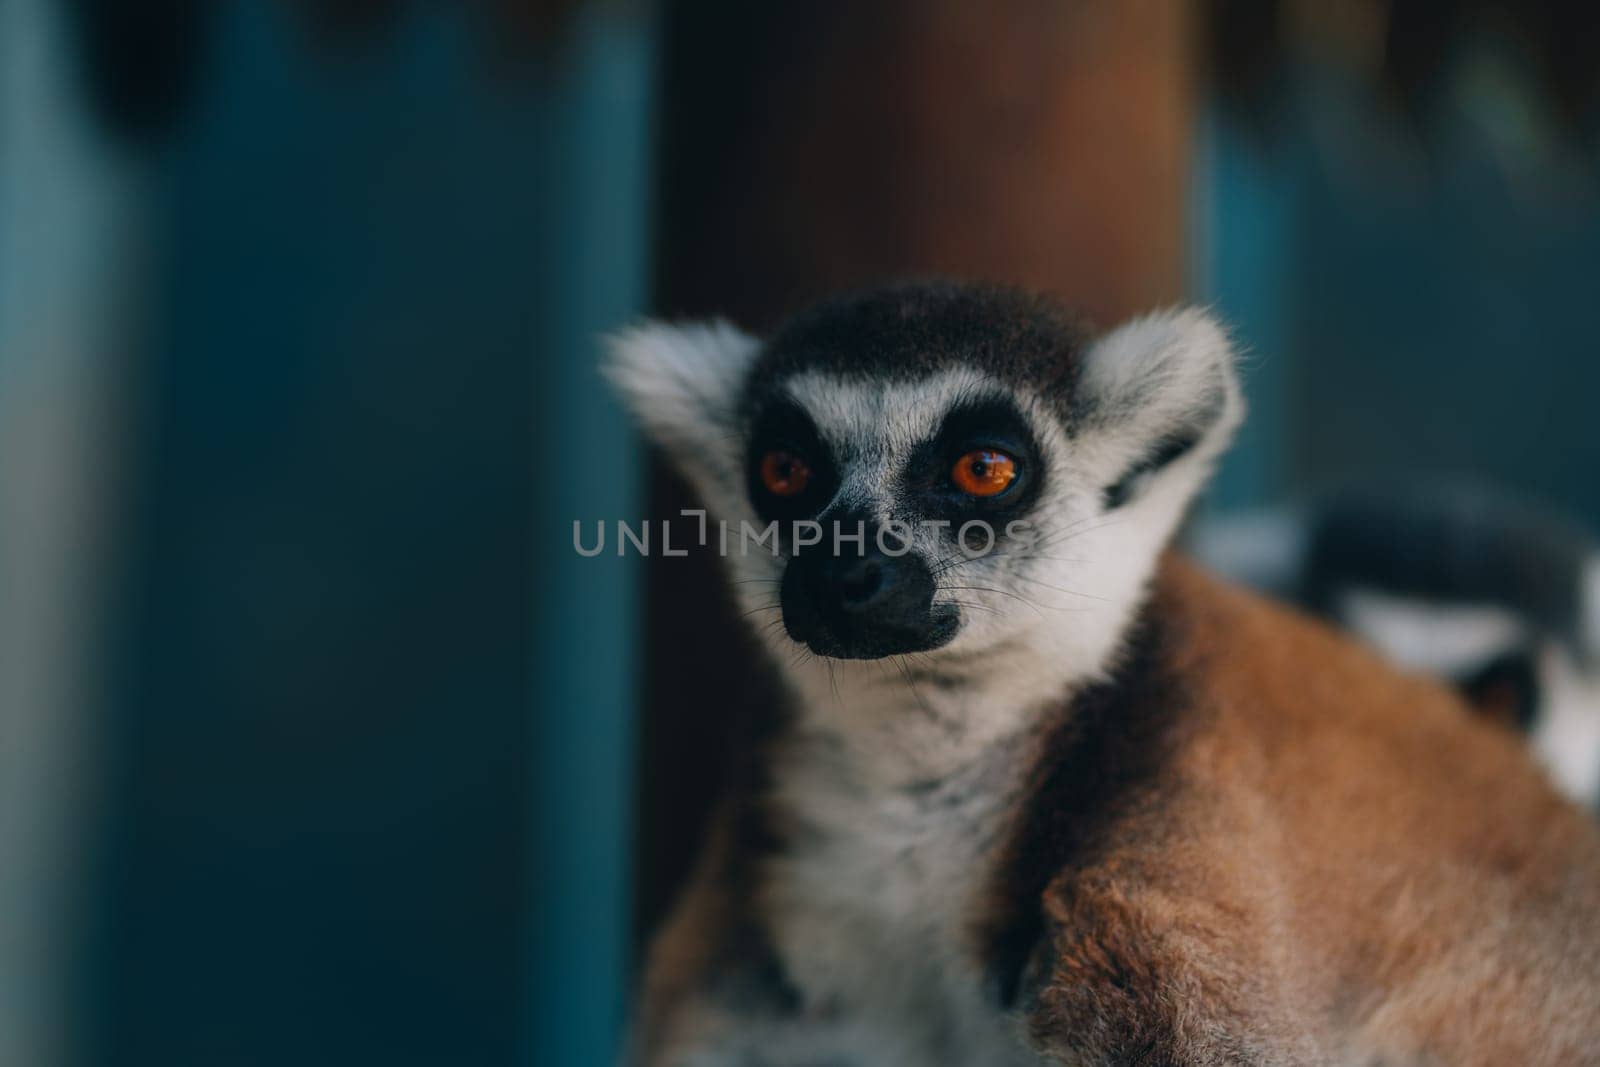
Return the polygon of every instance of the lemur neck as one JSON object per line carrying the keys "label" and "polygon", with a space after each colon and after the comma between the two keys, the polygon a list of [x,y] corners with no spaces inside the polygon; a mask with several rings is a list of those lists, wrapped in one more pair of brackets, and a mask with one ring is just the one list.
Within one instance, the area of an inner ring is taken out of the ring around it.
{"label": "lemur neck", "polygon": [[800,708],[793,727],[797,735],[816,743],[806,749],[824,753],[863,787],[901,789],[941,779],[973,766],[1038,725],[1048,709],[1058,706],[1080,688],[1104,676],[1133,618],[1141,595],[1122,605],[1109,604],[1087,616],[1043,620],[1038,629],[991,649],[866,661],[834,661],[809,657],[784,671]]}

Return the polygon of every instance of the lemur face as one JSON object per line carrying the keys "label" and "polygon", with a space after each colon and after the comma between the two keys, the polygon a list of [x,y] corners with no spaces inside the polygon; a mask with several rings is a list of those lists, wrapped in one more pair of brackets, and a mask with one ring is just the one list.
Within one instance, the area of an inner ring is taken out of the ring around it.
{"label": "lemur face", "polygon": [[1048,471],[1039,433],[1049,432],[1048,419],[1030,420],[1015,395],[962,367],[902,381],[829,373],[812,365],[785,371],[780,364],[793,332],[779,339],[755,369],[745,395],[745,462],[748,505],[762,521],[778,521],[784,554],[778,600],[786,635],[819,655],[855,660],[929,651],[950,643],[963,628],[963,618],[985,610],[966,594],[981,592],[994,570],[984,557],[1006,553],[1014,563],[1022,558],[1017,546],[1027,542]]}
{"label": "lemur face", "polygon": [[[1101,657],[1096,631],[1120,631],[1108,614],[1130,611],[1155,557],[1241,415],[1227,343],[1213,322],[1193,310],[1146,317],[1094,341],[1050,302],[1010,290],[937,284],[886,288],[826,303],[794,319],[765,344],[726,326],[644,326],[616,340],[610,373],[649,431],[688,476],[714,516],[729,524],[728,561],[739,601],[768,644],[835,660],[866,660],[913,654],[935,660],[1047,640],[1061,656]],[[741,531],[761,533],[776,523],[775,537],[753,544]]]}

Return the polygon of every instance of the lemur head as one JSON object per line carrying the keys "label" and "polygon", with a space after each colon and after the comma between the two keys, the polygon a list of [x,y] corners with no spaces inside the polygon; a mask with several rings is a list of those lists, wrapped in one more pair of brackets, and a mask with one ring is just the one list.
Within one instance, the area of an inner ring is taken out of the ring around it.
{"label": "lemur head", "polygon": [[[1098,671],[1119,638],[1157,556],[1241,417],[1242,405],[1227,341],[1214,321],[1192,309],[1142,317],[1096,339],[1046,299],[1003,288],[920,283],[879,289],[826,302],[790,321],[765,342],[724,324],[640,326],[615,339],[609,373],[646,428],[730,531],[727,555],[738,598],[770,645],[839,661],[917,654],[918,665],[1016,648],[1047,652],[1068,675]],[[775,539],[754,541],[774,523]]]}

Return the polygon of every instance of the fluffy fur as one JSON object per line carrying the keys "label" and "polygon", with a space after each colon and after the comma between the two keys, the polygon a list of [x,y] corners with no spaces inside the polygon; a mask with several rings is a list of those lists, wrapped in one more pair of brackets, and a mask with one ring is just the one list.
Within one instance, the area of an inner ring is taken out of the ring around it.
{"label": "fluffy fur", "polygon": [[723,320],[676,325],[645,323],[610,338],[613,359],[602,368],[652,440],[689,476],[708,505],[727,515],[739,509],[738,455],[726,437],[737,424],[738,395],[750,364],[760,348],[759,342]]}
{"label": "fluffy fur", "polygon": [[1207,519],[1190,530],[1189,547],[1209,566],[1264,591],[1304,605],[1379,648],[1395,663],[1451,681],[1480,711],[1524,733],[1557,787],[1590,808],[1600,808],[1600,549],[1583,529],[1560,515],[1482,485],[1448,483],[1390,489],[1345,489],[1291,509]]}
{"label": "fluffy fur", "polygon": [[[1058,462],[1029,522],[1037,538],[1029,549],[966,561],[951,531],[919,531],[918,547],[945,562],[940,596],[966,605],[960,637],[927,661],[898,665],[940,677],[940,662],[956,664],[966,692],[983,687],[990,696],[955,716],[963,725],[954,752],[948,728],[907,729],[903,705],[929,702],[937,686],[909,687],[899,672],[876,663],[831,663],[800,655],[772,619],[784,560],[756,549],[726,559],[739,604],[788,673],[807,718],[833,718],[857,749],[881,753],[883,775],[922,779],[965,757],[1021,719],[1030,705],[1062,694],[1065,683],[1101,672],[1124,630],[1157,555],[1242,418],[1243,406],[1223,332],[1194,309],[1147,316],[1086,345],[1062,323],[1055,394],[1025,388],[1014,362],[1001,374],[981,360],[966,361],[916,318],[948,292],[960,295],[961,341],[982,333],[980,312],[993,292],[911,288],[846,302],[838,313],[851,320],[889,317],[860,310],[887,304],[919,326],[920,347],[895,361],[883,360],[884,343],[869,345],[878,362],[842,363],[838,347],[827,349],[828,359],[801,360],[790,350],[817,343],[818,313],[799,321],[803,342],[780,336],[771,350],[727,325],[641,325],[614,338],[606,371],[653,438],[677,463],[717,520],[763,526],[743,490],[744,438],[753,417],[748,395],[786,396],[811,413],[825,439],[853,459],[839,493],[883,518],[894,513],[893,474],[915,443],[929,435],[954,403],[990,396],[1010,397],[1029,417],[1042,448]],[[1193,446],[1166,466],[1140,474],[1138,491],[1121,508],[1106,509],[1098,495],[1147,457],[1152,446],[1169,432],[1193,435]],[[846,692],[888,705],[875,715],[837,699]],[[1030,332],[1036,362],[1049,354],[1043,336],[1054,315]],[[1003,290],[998,316],[1034,304]],[[931,706],[923,721],[937,723]]]}
{"label": "fluffy fur", "polygon": [[[785,636],[776,595],[787,561],[760,550],[727,558],[732,589],[787,680],[794,714],[753,760],[749,787],[730,798],[694,880],[652,949],[635,1024],[632,1057],[650,1064],[894,1064],[1422,1062],[1567,1062],[1597,1030],[1600,846],[1591,827],[1550,793],[1512,745],[1473,725],[1446,693],[1407,679],[1317,629],[1162,560],[1163,548],[1241,418],[1242,405],[1224,333],[1199,311],[1150,315],[1092,342],[1047,302],[1001,290],[924,285],[876,291],[824,305],[761,345],[726,328],[642,326],[615,341],[609,372],[655,439],[674,457],[718,519],[759,524],[746,484],[748,437],[764,406],[779,400],[803,409],[840,465],[837,496],[880,520],[905,511],[899,472],[955,404],[1000,399],[1024,413],[1043,471],[1028,517],[1039,536],[968,559],[949,530],[922,530],[915,549],[937,562],[937,599],[961,609],[957,637],[934,652],[871,662],[819,660]],[[1511,977],[1488,973],[1494,959],[1512,959]]]}

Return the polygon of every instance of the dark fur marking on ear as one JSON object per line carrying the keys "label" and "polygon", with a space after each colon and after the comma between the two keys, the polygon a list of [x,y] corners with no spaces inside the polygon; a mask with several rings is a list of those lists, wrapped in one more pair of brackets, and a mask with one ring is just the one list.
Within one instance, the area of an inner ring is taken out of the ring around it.
{"label": "dark fur marking on ear", "polygon": [[1197,429],[1174,434],[1161,439],[1147,455],[1134,463],[1128,470],[1102,492],[1102,502],[1105,509],[1113,510],[1126,504],[1132,497],[1140,482],[1149,475],[1167,466],[1195,448],[1202,438],[1203,432]]}
{"label": "dark fur marking on ear", "polygon": [[1174,726],[1185,705],[1184,690],[1168,670],[1165,651],[1174,638],[1156,603],[1145,608],[1113,678],[1083,691],[1062,711],[1059,723],[1046,738],[992,882],[991,906],[980,930],[989,984],[1002,1007],[1008,1010],[1036,995],[1035,986],[1049,979],[1047,931],[1043,907],[1046,890],[1054,879],[1090,862],[1107,843],[1103,834],[1124,811],[1159,784],[1161,770],[1174,747]]}
{"label": "dark fur marking on ear", "polygon": [[1102,491],[1102,504],[1109,511],[1124,505],[1136,495],[1143,480],[1191,452],[1222,419],[1227,408],[1227,395],[1221,387],[1209,391],[1200,410],[1184,422],[1162,436],[1114,482]]}

